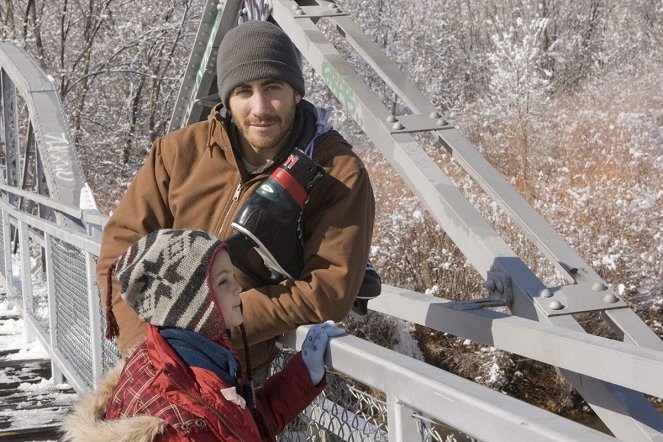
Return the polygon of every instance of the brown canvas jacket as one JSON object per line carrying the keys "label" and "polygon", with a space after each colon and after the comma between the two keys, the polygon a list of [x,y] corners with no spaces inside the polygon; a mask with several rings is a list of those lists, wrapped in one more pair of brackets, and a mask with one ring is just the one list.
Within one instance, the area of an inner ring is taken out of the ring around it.
{"label": "brown canvas jacket", "polygon": [[[254,369],[264,366],[275,356],[274,340],[279,335],[300,325],[331,320],[340,321],[347,315],[363,279],[371,240],[374,217],[374,198],[367,171],[348,143],[339,135],[329,135],[316,146],[313,157],[328,173],[313,189],[302,214],[302,226],[304,242],[304,269],[299,279],[284,281],[276,285],[257,287],[238,275],[238,281],[244,290],[242,296],[244,320]],[[185,228],[206,230],[224,240],[232,233],[231,223],[239,210],[271,171],[245,181],[241,159],[235,157],[224,122],[219,116],[217,106],[207,120],[182,128],[156,140],[145,163],[138,173],[104,229],[97,269],[97,278],[105,306],[108,270],[114,259],[145,234],[160,228]],[[112,283],[112,304],[120,329],[118,344],[123,355],[127,355],[145,336],[146,326],[120,297],[119,285],[115,279]],[[234,339],[235,348],[242,349],[241,339]],[[242,336],[238,331],[232,337]]]}

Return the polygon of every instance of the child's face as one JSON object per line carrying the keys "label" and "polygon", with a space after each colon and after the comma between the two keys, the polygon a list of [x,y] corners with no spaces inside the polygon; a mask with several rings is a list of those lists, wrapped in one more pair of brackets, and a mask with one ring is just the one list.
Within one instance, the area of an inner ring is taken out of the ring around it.
{"label": "child's face", "polygon": [[242,315],[240,307],[241,303],[240,293],[241,289],[240,285],[235,281],[233,274],[233,268],[228,254],[225,250],[221,250],[216,257],[211,270],[212,283],[214,294],[223,314],[227,328],[237,326],[242,323]]}

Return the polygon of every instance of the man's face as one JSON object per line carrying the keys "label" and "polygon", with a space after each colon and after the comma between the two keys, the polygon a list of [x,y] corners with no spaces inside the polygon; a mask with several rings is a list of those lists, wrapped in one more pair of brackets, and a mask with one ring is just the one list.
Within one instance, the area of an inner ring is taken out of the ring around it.
{"label": "man's face", "polygon": [[[295,108],[301,97],[290,85],[282,81],[273,79],[266,79],[247,82],[236,87],[230,94],[228,105],[233,117],[233,121],[238,129],[244,153],[248,154],[246,160],[258,159],[265,161],[274,157],[286,141],[294,124]],[[246,152],[247,148],[251,151]]]}

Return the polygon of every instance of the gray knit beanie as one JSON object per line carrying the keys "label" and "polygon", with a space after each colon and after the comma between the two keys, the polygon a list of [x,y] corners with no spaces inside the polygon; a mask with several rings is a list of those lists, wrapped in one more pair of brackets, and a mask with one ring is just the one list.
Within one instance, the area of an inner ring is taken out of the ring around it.
{"label": "gray knit beanie", "polygon": [[305,93],[305,85],[296,50],[289,38],[280,28],[273,24],[263,21],[248,21],[228,31],[220,43],[217,58],[217,76],[219,95],[224,105],[228,109],[228,99],[234,88],[243,83],[263,79],[279,79],[289,84],[303,97]]}
{"label": "gray knit beanie", "polygon": [[137,241],[122,255],[115,262],[114,272],[121,286],[121,296],[136,312],[140,318],[155,326],[180,328],[194,331],[212,340],[223,340],[225,329],[225,323],[222,312],[215,298],[210,279],[211,267],[219,251],[228,249],[225,243],[203,231],[163,229],[153,232]]}

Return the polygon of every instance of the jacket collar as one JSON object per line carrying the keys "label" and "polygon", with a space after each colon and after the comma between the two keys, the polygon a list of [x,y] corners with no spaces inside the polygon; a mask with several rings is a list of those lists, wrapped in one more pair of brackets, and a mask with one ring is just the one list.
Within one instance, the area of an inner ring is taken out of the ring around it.
{"label": "jacket collar", "polygon": [[228,385],[237,385],[238,364],[230,350],[215,342],[195,332],[189,330],[173,328],[163,328],[158,331],[163,339],[164,338],[185,364],[191,367],[197,367],[204,368],[214,373],[222,379]]}
{"label": "jacket collar", "polygon": [[189,375],[189,371],[181,359],[173,349],[160,334],[159,328],[147,323],[147,331],[146,346],[150,360],[155,370],[161,372],[165,372],[176,380],[179,385],[186,389],[194,388],[195,383],[193,377]]}

